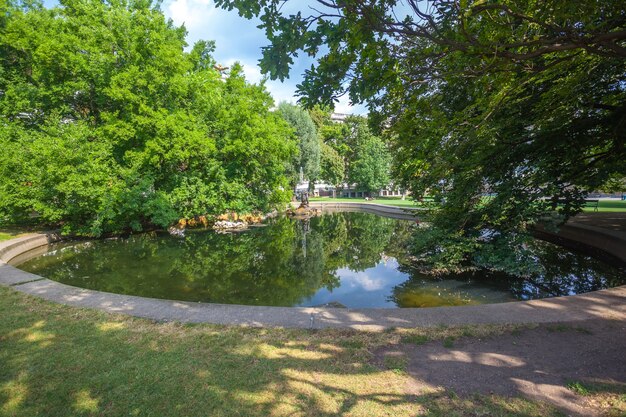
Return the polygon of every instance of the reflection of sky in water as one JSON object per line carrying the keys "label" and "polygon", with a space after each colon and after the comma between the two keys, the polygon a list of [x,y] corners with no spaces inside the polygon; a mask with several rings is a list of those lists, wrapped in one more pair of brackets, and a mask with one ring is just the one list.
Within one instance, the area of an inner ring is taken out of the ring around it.
{"label": "reflection of sky in water", "polygon": [[[339,268],[336,272],[340,279],[339,287],[329,290],[325,288],[320,289],[314,296],[301,302],[299,306],[319,306],[338,303],[349,308],[384,307],[392,308],[397,307],[400,300],[393,298],[394,288],[401,289],[395,294],[409,296],[402,299],[404,303],[410,303],[411,295],[418,297],[415,305],[403,305],[400,301],[402,307],[421,307],[432,306],[432,297],[439,298],[441,305],[458,305],[482,303],[493,303],[515,301],[515,297],[506,289],[499,288],[494,283],[476,282],[471,279],[454,279],[449,277],[445,279],[437,279],[431,276],[417,274],[412,281],[409,274],[399,271],[399,262],[393,258],[385,258],[388,260],[379,262],[375,267],[360,271],[354,271],[347,268]],[[422,279],[414,279],[419,275]]]}
{"label": "reflection of sky in water", "polygon": [[396,307],[395,302],[388,300],[393,287],[408,280],[409,275],[399,271],[397,260],[390,258],[386,261],[381,261],[374,267],[358,272],[345,268],[338,269],[336,273],[341,279],[340,286],[330,291],[325,288],[318,291],[314,296],[299,305],[303,306],[315,306],[330,303],[339,303],[347,307],[355,308],[364,307]]}

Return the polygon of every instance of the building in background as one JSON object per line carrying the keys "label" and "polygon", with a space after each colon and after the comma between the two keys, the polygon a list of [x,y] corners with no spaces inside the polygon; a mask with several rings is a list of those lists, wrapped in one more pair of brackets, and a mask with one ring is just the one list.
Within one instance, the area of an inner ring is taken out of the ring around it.
{"label": "building in background", "polygon": [[308,181],[302,181],[296,185],[296,195],[299,199],[300,194],[308,191],[311,197],[337,197],[346,198],[391,197],[399,197],[403,199],[410,194],[409,192],[391,184],[387,187],[383,189],[371,192],[362,191],[354,185],[344,184],[340,187],[336,187],[330,184],[320,182],[315,184],[312,191],[310,190]]}
{"label": "building in background", "polygon": [[[403,199],[410,194],[405,190],[392,184],[390,184],[386,187],[377,191],[369,192],[358,189],[355,184],[349,184],[345,183],[338,187],[322,182],[316,182],[312,190],[309,187],[310,183],[304,179],[301,168],[299,181],[295,190],[296,197],[299,199],[302,193],[309,192],[310,196],[315,197],[331,197],[354,198],[389,197],[399,197]],[[351,116],[350,114],[338,113],[332,113],[330,117],[331,121],[338,123],[344,123],[347,118]]]}

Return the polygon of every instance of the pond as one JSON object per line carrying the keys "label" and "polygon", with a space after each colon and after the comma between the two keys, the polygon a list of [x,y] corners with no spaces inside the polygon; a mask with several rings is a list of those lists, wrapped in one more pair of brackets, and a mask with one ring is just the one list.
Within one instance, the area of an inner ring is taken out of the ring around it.
{"label": "pond", "polygon": [[19,265],[21,269],[73,286],[115,293],[176,300],[234,304],[278,306],[395,307],[426,307],[494,303],[576,294],[624,284],[624,271],[594,259],[543,241],[533,241],[532,247],[541,271],[526,278],[520,278],[501,273],[482,271],[432,276],[412,268],[406,247],[415,227],[412,222],[387,218],[368,213],[340,212],[304,220],[284,217],[269,220],[267,224],[243,232],[222,234],[211,231],[189,231],[182,239],[163,233],[149,233],[105,240],[64,242],[50,245],[38,256],[27,254]]}

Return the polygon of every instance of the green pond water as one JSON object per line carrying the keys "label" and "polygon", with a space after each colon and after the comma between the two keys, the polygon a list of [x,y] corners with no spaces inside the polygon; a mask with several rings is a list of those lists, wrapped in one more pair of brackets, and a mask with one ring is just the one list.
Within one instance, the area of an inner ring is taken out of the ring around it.
{"label": "green pond water", "polygon": [[109,292],[175,300],[254,305],[285,306],[406,307],[425,307],[493,303],[576,294],[618,285],[625,283],[623,271],[587,256],[575,253],[546,242],[534,241],[531,248],[543,270],[525,279],[486,271],[432,277],[411,267],[405,245],[416,228],[411,222],[386,218],[372,214],[343,212],[302,220],[284,217],[273,218],[265,225],[242,232],[221,234],[211,231],[189,231],[182,239],[163,233],[150,233],[105,240],[63,242],[44,248],[39,255],[28,253],[19,265],[21,269],[70,285]]}

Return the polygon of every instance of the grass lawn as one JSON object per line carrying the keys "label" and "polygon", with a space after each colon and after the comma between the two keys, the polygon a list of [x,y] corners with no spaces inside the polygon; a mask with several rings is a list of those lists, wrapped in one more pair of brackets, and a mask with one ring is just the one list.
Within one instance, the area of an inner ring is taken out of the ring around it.
{"label": "grass lawn", "polygon": [[0,232],[0,241],[9,240],[16,236],[14,236],[8,233],[2,232]]}
{"label": "grass lawn", "polygon": [[11,239],[25,235],[32,232],[32,231],[25,229],[0,229],[0,241],[2,241]]}
{"label": "grass lawn", "polygon": [[[409,198],[402,200],[398,197],[378,197],[372,201],[367,201],[362,198],[340,198],[318,197],[310,198],[310,201],[315,202],[352,202],[371,203],[402,207],[420,207],[420,205]],[[598,204],[598,212],[626,212],[626,201],[622,200],[600,200]],[[585,207],[583,212],[595,212],[593,207]]]}
{"label": "grass lawn", "polygon": [[462,398],[438,388],[414,391],[401,359],[379,363],[374,352],[381,347],[402,343],[422,343],[433,339],[441,343],[459,337],[491,337],[517,329],[509,326],[489,326],[367,333],[335,330],[318,331],[250,328],[153,322],[146,320],[57,305],[0,286],[0,416],[214,416],[478,416],[509,416],[542,417],[563,415],[549,405],[520,398],[504,398],[493,395],[478,395]]}
{"label": "grass lawn", "polygon": [[404,200],[398,197],[376,197],[373,201],[368,201],[363,198],[341,198],[319,197],[311,197],[310,200],[312,202],[356,202],[363,203],[382,204],[391,206],[404,207],[411,207],[415,208],[420,206],[416,202],[408,198]]}
{"label": "grass lawn", "polygon": [[[626,200],[600,200],[598,204],[598,212],[626,212]],[[588,213],[590,212],[594,212],[594,208],[590,207],[584,208],[584,212]]]}

